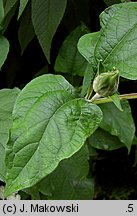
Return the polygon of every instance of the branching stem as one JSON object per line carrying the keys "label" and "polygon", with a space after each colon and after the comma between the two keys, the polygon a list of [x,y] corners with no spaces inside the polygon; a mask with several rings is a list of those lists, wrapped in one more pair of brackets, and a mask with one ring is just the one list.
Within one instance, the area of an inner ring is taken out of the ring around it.
{"label": "branching stem", "polygon": [[[100,104],[112,102],[112,99],[109,97],[104,97],[106,98],[101,98],[97,99],[94,101],[88,100],[88,102],[91,102],[95,104]],[[121,100],[128,99],[137,99],[137,93],[129,93],[131,94],[127,94],[119,95],[119,99]]]}

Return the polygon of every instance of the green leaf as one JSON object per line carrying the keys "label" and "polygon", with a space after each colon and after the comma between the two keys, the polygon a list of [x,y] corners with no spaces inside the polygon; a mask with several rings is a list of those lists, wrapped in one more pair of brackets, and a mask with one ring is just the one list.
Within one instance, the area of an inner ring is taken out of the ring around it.
{"label": "green leaf", "polygon": [[84,77],[82,85],[81,95],[82,97],[87,93],[88,89],[90,89],[91,84],[94,78],[94,72],[91,64],[88,63],[86,68]]}
{"label": "green leaf", "polygon": [[23,192],[24,192],[30,195],[31,196],[31,200],[40,200],[40,197],[38,188],[34,185],[33,187],[24,189]]}
{"label": "green leaf", "polygon": [[130,107],[128,102],[126,101],[122,101],[121,103],[123,108],[123,112],[119,111],[116,106],[112,103],[104,104],[100,105],[100,107],[103,113],[103,119],[100,125],[101,128],[107,131],[111,134],[118,137],[120,141],[126,145],[128,149],[129,150],[130,150],[135,133],[135,127],[132,116]]}
{"label": "green leaf", "polygon": [[[119,71],[121,76],[125,78],[133,80],[137,79],[137,41],[136,37],[137,31],[137,3],[133,2],[128,2],[130,3],[125,3],[113,5],[108,8],[103,12],[101,13],[100,17],[100,21],[101,27],[100,34],[96,43],[94,43],[95,46],[92,45],[87,47],[85,50],[80,51],[85,58],[89,61],[92,62],[93,68],[96,68],[98,60],[102,60],[102,62],[106,70],[106,71],[111,70],[115,66]],[[90,37],[92,41],[95,37],[95,32],[89,35],[85,35],[85,38],[79,39],[86,41],[89,46]]]}
{"label": "green leaf", "polygon": [[100,16],[101,24],[106,19],[107,19],[107,23],[103,24],[101,32],[101,36],[96,46],[95,54],[95,58],[98,59],[103,58],[103,63],[106,69],[109,70],[114,66],[115,66],[119,69],[120,73],[121,76],[128,79],[137,79],[137,42],[136,38],[137,30],[137,3],[126,3],[114,5],[105,10]]}
{"label": "green leaf", "polygon": [[49,175],[39,183],[38,182],[38,187],[40,192],[48,197],[48,199],[55,200],[78,200],[93,199],[94,185],[93,180],[88,178],[87,177],[89,171],[88,156],[88,151],[87,146],[84,146],[84,147],[70,158],[62,161],[56,169],[56,170]]}
{"label": "green leaf", "polygon": [[18,1],[19,0],[7,0],[5,4],[4,5],[4,9],[5,15],[9,13]]}
{"label": "green leaf", "polygon": [[16,98],[19,92],[19,89],[15,88],[16,89],[6,89],[0,90],[0,105],[1,103],[0,110],[0,180],[5,181],[6,169],[4,159],[5,161],[5,148],[8,141],[9,135],[9,129],[11,128],[12,124],[12,112],[15,101]]}
{"label": "green leaf", "polygon": [[25,8],[29,1],[30,0],[20,0],[20,4],[19,8],[18,19],[19,19],[23,12]]}
{"label": "green leaf", "polygon": [[4,11],[3,4],[3,0],[0,0],[0,25],[4,17]]}
{"label": "green leaf", "polygon": [[9,135],[9,126],[7,122],[0,120],[0,181],[6,182],[5,181],[6,172],[5,159],[5,147],[8,141]]}
{"label": "green leaf", "polygon": [[123,111],[121,104],[121,102],[117,93],[113,94],[115,95],[109,96],[111,98],[113,102],[120,111]]}
{"label": "green leaf", "polygon": [[94,50],[98,41],[98,40],[100,36],[100,32],[97,32],[93,33],[89,33],[84,35],[79,39],[78,44],[77,46],[79,51],[84,58],[91,64],[92,64],[92,67],[98,63],[99,62],[95,62],[94,54]]}
{"label": "green leaf", "polygon": [[102,118],[102,113],[99,107],[93,104],[87,102],[83,99],[76,97],[75,89],[61,76],[49,75],[43,75],[30,82],[22,91],[19,95],[14,106],[13,115],[14,120],[9,143],[8,142],[7,151],[6,162],[8,169],[7,180],[6,197],[13,192],[32,186],[49,174],[56,168],[61,160],[70,157],[82,147],[86,140],[97,128]]}
{"label": "green leaf", "polygon": [[77,49],[77,43],[79,38],[85,33],[85,28],[83,32],[83,26],[81,25],[74,30],[70,33],[63,43],[59,51],[59,53],[56,60],[55,65],[55,71],[63,72],[73,74],[71,75],[76,75],[83,76],[84,74],[87,63],[85,59],[80,55]]}
{"label": "green leaf", "polygon": [[31,42],[35,35],[34,29],[32,24],[31,17],[31,4],[28,4],[22,16],[20,21],[20,25],[18,35],[19,41],[21,46],[22,54],[26,48],[30,42]]}
{"label": "green leaf", "polygon": [[121,141],[120,143],[120,141],[117,137],[110,134],[106,131],[100,128],[99,128],[88,138],[89,144],[89,145],[97,149],[105,150],[109,151],[110,150],[114,150],[125,146],[124,145]]}
{"label": "green leaf", "polygon": [[18,4],[18,0],[7,0],[6,2],[5,0],[4,6],[4,10],[5,14],[4,18],[2,22],[2,27],[3,33],[5,32],[13,16],[15,15]]}
{"label": "green leaf", "polygon": [[88,61],[87,67],[85,71],[82,87],[81,95],[84,96],[88,90],[93,80],[97,69],[95,68],[94,67],[95,64],[98,64],[94,62],[94,49],[98,40],[99,36],[100,36],[100,32],[95,32],[97,33],[92,33],[86,34],[79,39],[78,44],[77,46],[79,51],[84,58]]}
{"label": "green leaf", "polygon": [[49,63],[50,61],[50,55],[51,43],[54,35],[61,21],[64,14],[67,2],[67,0],[32,0],[32,21],[34,26],[35,32],[37,36],[44,53],[48,61]]}
{"label": "green leaf", "polygon": [[1,36],[0,37],[0,68],[1,68],[5,61],[7,57],[9,50],[9,43],[7,39],[5,37]]}

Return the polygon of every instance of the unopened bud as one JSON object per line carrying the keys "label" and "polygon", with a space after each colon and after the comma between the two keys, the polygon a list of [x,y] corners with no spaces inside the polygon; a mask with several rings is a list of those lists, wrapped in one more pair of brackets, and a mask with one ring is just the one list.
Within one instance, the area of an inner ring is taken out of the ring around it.
{"label": "unopened bud", "polygon": [[114,68],[114,70],[110,72],[108,72],[102,73],[95,78],[93,82],[93,90],[99,95],[103,97],[107,97],[112,95],[117,92],[119,81],[119,71]]}

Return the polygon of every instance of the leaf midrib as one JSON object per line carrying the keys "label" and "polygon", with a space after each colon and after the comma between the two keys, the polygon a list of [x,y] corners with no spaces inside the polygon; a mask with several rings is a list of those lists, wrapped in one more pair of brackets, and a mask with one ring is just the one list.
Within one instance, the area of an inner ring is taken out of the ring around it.
{"label": "leaf midrib", "polygon": [[[35,151],[28,161],[23,168],[18,174],[16,177],[17,178],[13,180],[9,186],[10,188],[12,184],[13,186],[14,182],[16,182],[17,180],[17,179],[22,171],[26,166],[29,162],[30,160],[36,152],[38,149],[40,145],[39,142],[40,144],[41,139],[42,139],[44,134],[47,127],[47,126],[56,113],[57,111],[58,113],[58,110],[62,108],[63,105],[72,100],[76,100],[74,99],[70,99],[70,100],[64,103],[57,109],[56,110],[53,114],[52,116],[47,123],[47,125],[46,126],[43,134],[39,141],[37,141],[38,143],[38,145]],[[17,154],[19,152],[18,150]],[[26,147],[25,145],[24,147]],[[20,150],[22,150],[21,148]]]}
{"label": "leaf midrib", "polygon": [[[107,58],[108,60],[111,54],[112,56],[112,54],[123,41],[127,36],[127,35],[131,33],[131,32],[135,27],[136,25],[137,27],[137,22],[135,23],[134,24],[124,35],[123,35],[119,41],[113,48],[105,58],[103,61],[104,64],[107,60]],[[102,38],[102,33],[97,41],[94,51],[94,54],[96,60],[96,52],[98,44],[100,41],[101,36]],[[106,32],[109,30],[106,31],[106,27],[107,25],[108,27],[110,22],[107,23],[109,24],[107,24],[102,32]],[[101,34],[101,31],[100,32]]]}
{"label": "leaf midrib", "polygon": [[[36,100],[26,112],[25,110],[25,116],[21,117],[20,116],[20,120],[21,124],[23,122],[25,122],[25,120],[27,117],[27,116],[31,111],[35,105],[42,97],[48,93],[53,94],[53,93],[58,91],[59,92],[64,92],[66,91],[63,89],[59,90],[55,90],[47,92],[46,92],[36,99]],[[21,136],[24,132],[24,130],[21,131],[23,132],[19,134],[17,138],[17,139],[14,140],[14,143],[17,142],[17,141],[20,135]],[[36,126],[34,125],[36,124],[32,125],[26,129],[28,130],[34,126]],[[42,121],[38,122],[37,121],[37,125],[39,123],[42,123]],[[72,93],[68,92],[65,93],[69,93],[73,95],[72,96],[74,95]],[[50,118],[47,122],[47,125],[48,123],[50,120]],[[57,110],[53,113],[54,116],[54,114]],[[60,107],[60,109],[62,105],[63,106],[62,104]],[[42,120],[45,121],[45,120],[46,119]],[[19,152],[21,150],[20,148]],[[25,146],[22,148],[23,149]]]}

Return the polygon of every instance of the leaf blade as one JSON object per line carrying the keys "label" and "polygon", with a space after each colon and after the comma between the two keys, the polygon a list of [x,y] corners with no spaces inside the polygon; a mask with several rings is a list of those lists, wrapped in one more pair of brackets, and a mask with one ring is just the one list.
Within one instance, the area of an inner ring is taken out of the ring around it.
{"label": "leaf blade", "polygon": [[[6,196],[14,191],[32,186],[55,169],[60,161],[71,156],[81,148],[87,138],[98,126],[101,120],[102,114],[100,109],[95,105],[88,103],[84,99],[76,98],[75,90],[62,76],[44,75],[30,82],[23,90],[18,97],[13,112],[14,116],[14,120],[10,141],[7,148],[7,155],[6,159],[8,168]],[[21,156],[23,160],[19,160]]]}
{"label": "leaf blade", "polygon": [[49,63],[50,63],[50,55],[51,43],[54,35],[64,14],[67,2],[67,0],[32,0],[32,21],[34,26],[35,32],[37,36],[43,51]]}
{"label": "leaf blade", "polygon": [[93,33],[89,33],[84,35],[79,39],[78,44],[77,46],[79,51],[83,57],[87,60],[89,64],[91,64],[94,69],[94,65],[98,63],[96,62],[95,64],[96,59],[95,61],[94,54],[94,50],[96,46],[97,42],[98,44],[98,40],[100,37],[100,32],[97,32]]}
{"label": "leaf blade", "polygon": [[20,24],[18,32],[18,37],[20,44],[22,52],[23,53],[26,48],[30,42],[31,42],[35,35],[34,29],[32,24],[31,15],[31,6],[32,5],[28,4],[21,18],[20,23]]}
{"label": "leaf blade", "polygon": [[124,147],[124,144],[117,138],[119,137],[113,136],[106,131],[100,128],[99,128],[88,138],[88,142],[90,146],[95,148],[98,149],[109,151],[115,150],[119,148]]}
{"label": "leaf blade", "polygon": [[79,38],[84,34],[86,30],[84,29],[85,30],[81,29],[85,27],[85,26],[80,25],[70,33],[63,43],[59,51],[59,53],[56,59],[55,66],[55,71],[59,71],[66,73],[70,73],[68,74],[83,76],[85,71],[86,65],[86,61],[79,53],[77,49],[77,43]]}
{"label": "leaf blade", "polygon": [[9,50],[9,43],[7,39],[5,37],[1,36],[0,37],[0,68],[1,68],[5,61],[7,57]]}
{"label": "leaf blade", "polygon": [[19,0],[7,0],[4,6],[5,15],[7,15],[12,9],[17,2]]}
{"label": "leaf blade", "polygon": [[6,145],[8,141],[9,137],[9,129],[11,128],[12,122],[12,112],[15,100],[19,92],[19,89],[15,88],[16,89],[6,89],[0,90],[0,105],[1,103],[0,112],[0,180],[5,181],[6,172],[5,159],[5,151]]}
{"label": "leaf blade", "polygon": [[4,11],[3,2],[4,1],[0,0],[0,26],[1,24],[1,23],[4,17]]}
{"label": "leaf blade", "polygon": [[[68,159],[63,160],[55,170],[38,184],[39,191],[43,194],[47,196],[49,200],[64,200],[85,199],[92,199],[93,197],[94,186],[93,179],[87,177],[89,169],[88,158],[89,160],[87,146],[85,145],[75,154],[70,158]],[[60,193],[58,192],[61,191]]]}
{"label": "leaf blade", "polygon": [[[96,33],[92,33],[88,35],[83,36],[80,40],[81,45],[79,45],[79,50],[83,56],[88,60],[86,61],[92,62],[93,68],[97,68],[98,61],[102,60],[102,62],[106,71],[111,71],[113,67],[117,67],[120,72],[120,76],[128,79],[135,80],[137,79],[137,42],[136,38],[137,30],[137,2],[127,2],[129,3],[124,3],[113,5],[109,7],[104,11],[100,15],[100,19],[101,29],[99,33],[98,39],[95,38]],[[83,51],[81,48],[82,42],[90,46],[83,46]],[[91,42],[94,38],[96,41],[93,46]]]}
{"label": "leaf blade", "polygon": [[[95,58],[97,59],[101,59],[103,60],[103,64],[106,69],[106,70],[110,70],[115,66],[119,69],[120,73],[120,76],[133,80],[137,79],[137,64],[135,60],[137,55],[136,54],[137,41],[135,36],[137,33],[137,27],[136,29],[137,23],[136,21],[137,19],[136,13],[137,9],[137,3],[133,2],[128,2],[130,3],[125,3],[113,5],[106,9],[100,16],[100,21],[102,25],[103,22],[103,26],[102,26],[100,39],[99,39],[95,49]],[[105,24],[104,22],[105,19]]]}
{"label": "leaf blade", "polygon": [[97,32],[93,33],[89,33],[82,36],[79,40],[77,45],[78,49],[81,54],[88,62],[87,67],[85,71],[82,87],[82,91],[81,92],[82,96],[84,96],[88,90],[94,78],[96,71],[97,70],[95,66],[97,65],[96,61],[94,57],[94,50],[96,46],[98,39],[100,36],[100,32]]}
{"label": "leaf blade", "polygon": [[131,110],[128,101],[121,101],[122,109],[123,107],[123,112],[122,112],[119,110],[117,108],[113,103],[105,104],[100,105],[100,107],[103,113],[103,119],[100,125],[101,128],[107,131],[111,134],[118,137],[121,142],[125,144],[129,151],[130,150],[134,136],[135,136],[135,127],[131,112]]}
{"label": "leaf blade", "polygon": [[113,102],[120,111],[123,111],[121,104],[121,102],[117,93],[113,94],[115,95],[108,96],[112,99]]}
{"label": "leaf blade", "polygon": [[20,4],[19,8],[18,19],[19,19],[23,12],[25,8],[29,1],[30,0],[20,0]]}

